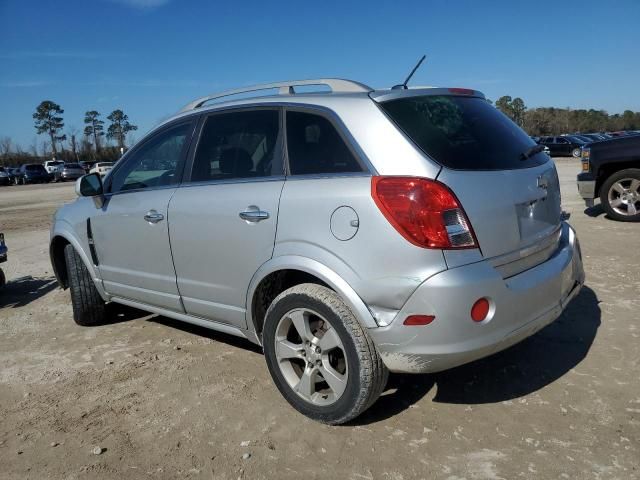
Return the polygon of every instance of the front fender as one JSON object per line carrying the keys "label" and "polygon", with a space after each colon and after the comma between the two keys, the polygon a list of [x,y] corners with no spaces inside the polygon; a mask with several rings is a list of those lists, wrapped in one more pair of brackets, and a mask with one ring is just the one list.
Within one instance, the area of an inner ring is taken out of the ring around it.
{"label": "front fender", "polygon": [[255,329],[252,304],[256,289],[262,280],[271,273],[281,270],[298,270],[315,276],[324,282],[338,294],[351,310],[363,328],[374,328],[378,327],[369,309],[351,286],[339,275],[328,267],[317,261],[307,257],[292,255],[275,257],[263,264],[254,275],[248,289],[246,301],[247,308],[246,313],[247,325]]}
{"label": "front fender", "polygon": [[93,263],[87,254],[89,246],[87,238],[79,238],[77,233],[69,222],[57,219],[52,227],[50,234],[50,246],[49,251],[51,263],[58,282],[60,283],[60,277],[56,267],[54,259],[53,242],[56,237],[61,237],[72,245],[79,255],[90,273],[98,292],[104,301],[109,301],[109,295],[105,292],[99,270]]}

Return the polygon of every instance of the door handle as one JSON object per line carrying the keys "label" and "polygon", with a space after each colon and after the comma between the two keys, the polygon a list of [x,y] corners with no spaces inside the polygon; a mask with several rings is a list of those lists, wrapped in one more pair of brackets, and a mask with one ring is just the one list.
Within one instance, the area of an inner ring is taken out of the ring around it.
{"label": "door handle", "polygon": [[239,213],[239,217],[247,222],[256,223],[260,221],[268,219],[270,216],[268,212],[260,210],[257,206],[249,206],[248,209]]}
{"label": "door handle", "polygon": [[164,215],[154,210],[151,210],[145,214],[144,217],[145,221],[154,224],[164,220]]}

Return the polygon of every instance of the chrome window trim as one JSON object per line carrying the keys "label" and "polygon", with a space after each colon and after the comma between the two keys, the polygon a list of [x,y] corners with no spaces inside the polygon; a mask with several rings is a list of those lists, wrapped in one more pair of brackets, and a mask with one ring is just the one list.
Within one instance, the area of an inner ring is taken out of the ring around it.
{"label": "chrome window trim", "polygon": [[369,172],[345,172],[343,173],[309,174],[291,175],[286,177],[287,181],[296,181],[318,179],[345,178],[371,178],[373,175]]}
{"label": "chrome window trim", "polygon": [[187,188],[207,186],[215,185],[240,184],[279,181],[285,181],[286,177],[283,175],[279,175],[275,176],[255,177],[222,179],[193,182],[185,182],[179,185],[178,188]]}

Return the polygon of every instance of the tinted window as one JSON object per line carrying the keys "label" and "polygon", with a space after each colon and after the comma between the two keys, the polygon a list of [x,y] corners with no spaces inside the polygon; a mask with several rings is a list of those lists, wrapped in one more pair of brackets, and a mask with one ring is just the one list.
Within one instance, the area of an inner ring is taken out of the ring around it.
{"label": "tinted window", "polygon": [[294,175],[307,174],[316,174],[362,172],[363,168],[355,158],[333,125],[325,118],[321,116],[304,112],[288,111],[286,117],[288,154],[290,173]]}
{"label": "tinted window", "polygon": [[[112,179],[110,191],[114,192],[175,184],[178,180],[177,175],[178,166],[184,153],[184,149],[188,143],[187,139],[192,127],[191,123],[186,123],[171,128],[155,136],[146,142],[126,159],[126,163],[116,171]],[[109,166],[112,163],[102,163],[98,165]]]}
{"label": "tinted window", "polygon": [[556,143],[562,144],[566,144],[569,143],[567,139],[563,137],[556,137]]}
{"label": "tinted window", "polygon": [[545,163],[549,158],[542,153],[531,156],[526,160],[522,160],[522,153],[535,146],[535,142],[513,122],[483,99],[475,97],[449,96],[439,96],[434,95],[404,98],[388,101],[380,104],[382,108],[400,128],[412,139],[414,143],[438,163],[454,169],[479,170],[492,170],[526,168]]}
{"label": "tinted window", "polygon": [[266,177],[279,172],[281,162],[275,162],[279,127],[279,110],[256,110],[254,111],[240,111],[213,115],[208,117],[205,122],[195,156],[191,181],[201,181],[240,178]]}
{"label": "tinted window", "polygon": [[82,168],[79,164],[75,163],[69,163],[64,165],[66,166],[64,167],[72,169],[77,169]]}
{"label": "tinted window", "polygon": [[44,166],[39,164],[29,164],[24,167],[26,171],[35,172],[46,172],[46,170]]}

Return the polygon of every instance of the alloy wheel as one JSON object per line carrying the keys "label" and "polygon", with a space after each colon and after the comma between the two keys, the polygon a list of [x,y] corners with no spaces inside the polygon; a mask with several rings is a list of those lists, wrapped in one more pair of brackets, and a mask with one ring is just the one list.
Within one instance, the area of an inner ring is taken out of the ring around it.
{"label": "alloy wheel", "polygon": [[632,178],[624,178],[614,183],[609,190],[607,196],[609,204],[616,213],[626,216],[632,216],[640,213],[640,179]]}
{"label": "alloy wheel", "polygon": [[346,388],[348,380],[348,364],[344,346],[335,328],[323,317],[312,309],[300,308],[287,312],[278,322],[275,338],[275,353],[278,365],[285,380],[295,393],[309,403],[319,406],[331,405],[340,399]]}

